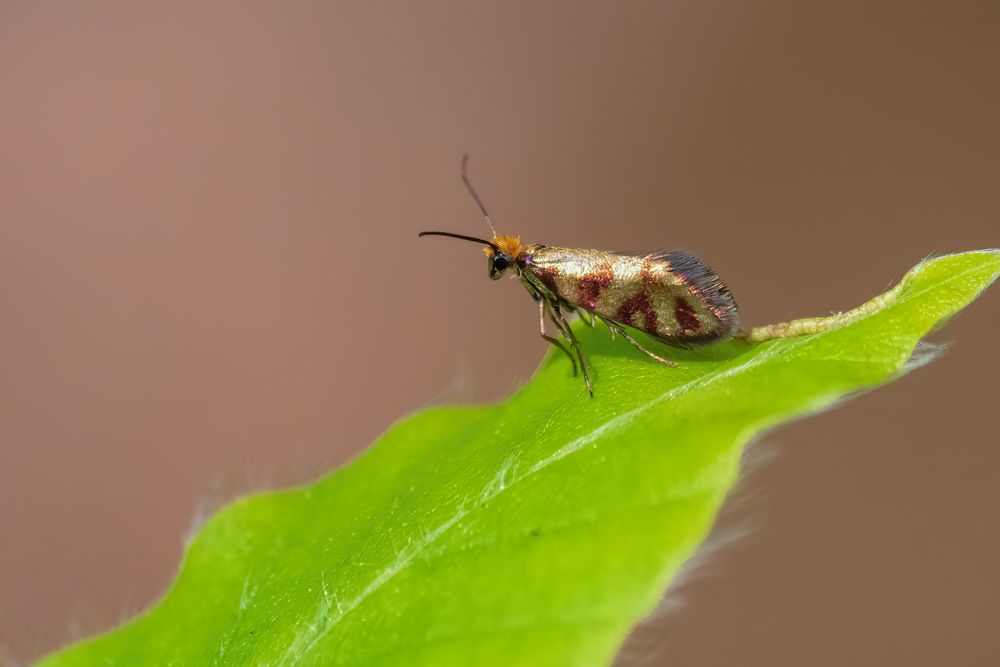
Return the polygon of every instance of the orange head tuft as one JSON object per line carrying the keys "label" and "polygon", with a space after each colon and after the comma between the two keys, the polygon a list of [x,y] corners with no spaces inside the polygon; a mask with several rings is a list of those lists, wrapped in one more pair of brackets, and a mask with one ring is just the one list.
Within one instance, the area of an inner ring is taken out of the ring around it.
{"label": "orange head tuft", "polygon": [[[505,255],[512,261],[519,257],[523,248],[521,240],[519,236],[501,235],[496,235],[492,240],[501,253]],[[486,249],[491,252],[493,249]]]}

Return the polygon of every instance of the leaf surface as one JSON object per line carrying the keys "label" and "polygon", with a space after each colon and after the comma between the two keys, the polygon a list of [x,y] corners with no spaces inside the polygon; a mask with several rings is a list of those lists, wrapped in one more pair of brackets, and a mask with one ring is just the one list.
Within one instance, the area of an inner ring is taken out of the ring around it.
{"label": "leaf surface", "polygon": [[400,421],[361,457],[310,486],[244,497],[213,516],[189,545],[176,581],[158,605],[121,628],[54,654],[41,663],[47,667],[97,665],[607,665],[632,627],[656,606],[674,575],[705,538],[726,495],[738,477],[743,445],[762,429],[823,408],[849,394],[885,383],[903,372],[921,338],[975,299],[1000,272],[1000,252],[983,250],[930,260],[915,267],[895,289],[824,333],[752,344],[737,340],[695,351],[655,348],[680,363],[678,368],[661,367],[603,329],[575,325],[591,360],[596,398],[590,399],[563,354],[549,354],[532,380],[505,402],[483,407],[435,407]]}

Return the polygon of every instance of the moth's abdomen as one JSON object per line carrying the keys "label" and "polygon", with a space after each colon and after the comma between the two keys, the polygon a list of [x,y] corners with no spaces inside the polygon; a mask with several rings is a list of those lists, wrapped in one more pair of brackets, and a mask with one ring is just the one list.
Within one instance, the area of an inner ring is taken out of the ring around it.
{"label": "moth's abdomen", "polygon": [[672,251],[640,257],[590,250],[545,247],[536,249],[524,259],[523,268],[535,276],[561,299],[571,305],[643,331],[670,344],[683,346],[708,343],[731,336],[737,331],[739,324],[737,307],[732,295],[710,268],[694,256],[682,251]]}

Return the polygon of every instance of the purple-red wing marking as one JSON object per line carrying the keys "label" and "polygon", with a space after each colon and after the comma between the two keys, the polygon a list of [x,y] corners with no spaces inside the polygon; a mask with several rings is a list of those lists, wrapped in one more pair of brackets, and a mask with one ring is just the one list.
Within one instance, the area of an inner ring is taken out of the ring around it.
{"label": "purple-red wing marking", "polygon": [[584,276],[579,279],[579,296],[581,301],[588,309],[592,310],[596,307],[597,301],[600,296],[611,284],[614,278],[610,272]]}
{"label": "purple-red wing marking", "polygon": [[702,329],[695,310],[687,302],[683,297],[678,296],[676,299],[674,309],[675,318],[682,332],[687,333],[700,333]]}
{"label": "purple-red wing marking", "polygon": [[[616,321],[635,326],[637,322],[642,322],[641,326],[635,327],[644,331],[653,332],[658,331],[659,320],[657,312],[651,304],[648,294],[644,291],[638,291],[627,299],[618,307],[615,317],[611,318]],[[635,318],[638,313],[639,318]]]}
{"label": "purple-red wing marking", "polygon": [[682,251],[673,251],[640,257],[599,251],[539,246],[528,248],[519,263],[521,268],[534,276],[561,300],[573,306],[638,329],[674,345],[692,345],[710,342],[733,335],[738,329],[738,310],[733,297],[712,270],[694,256]]}

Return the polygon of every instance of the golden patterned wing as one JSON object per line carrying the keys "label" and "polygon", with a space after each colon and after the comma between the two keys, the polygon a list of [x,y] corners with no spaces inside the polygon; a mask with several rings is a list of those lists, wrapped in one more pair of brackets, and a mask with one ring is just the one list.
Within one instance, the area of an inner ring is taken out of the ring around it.
{"label": "golden patterned wing", "polygon": [[686,252],[675,250],[641,256],[612,253],[603,251],[552,247],[536,247],[524,258],[522,266],[562,300],[574,307],[586,310],[599,316],[640,330],[669,344],[680,346],[705,344],[732,336],[739,329],[738,305],[714,271],[696,257]]}

